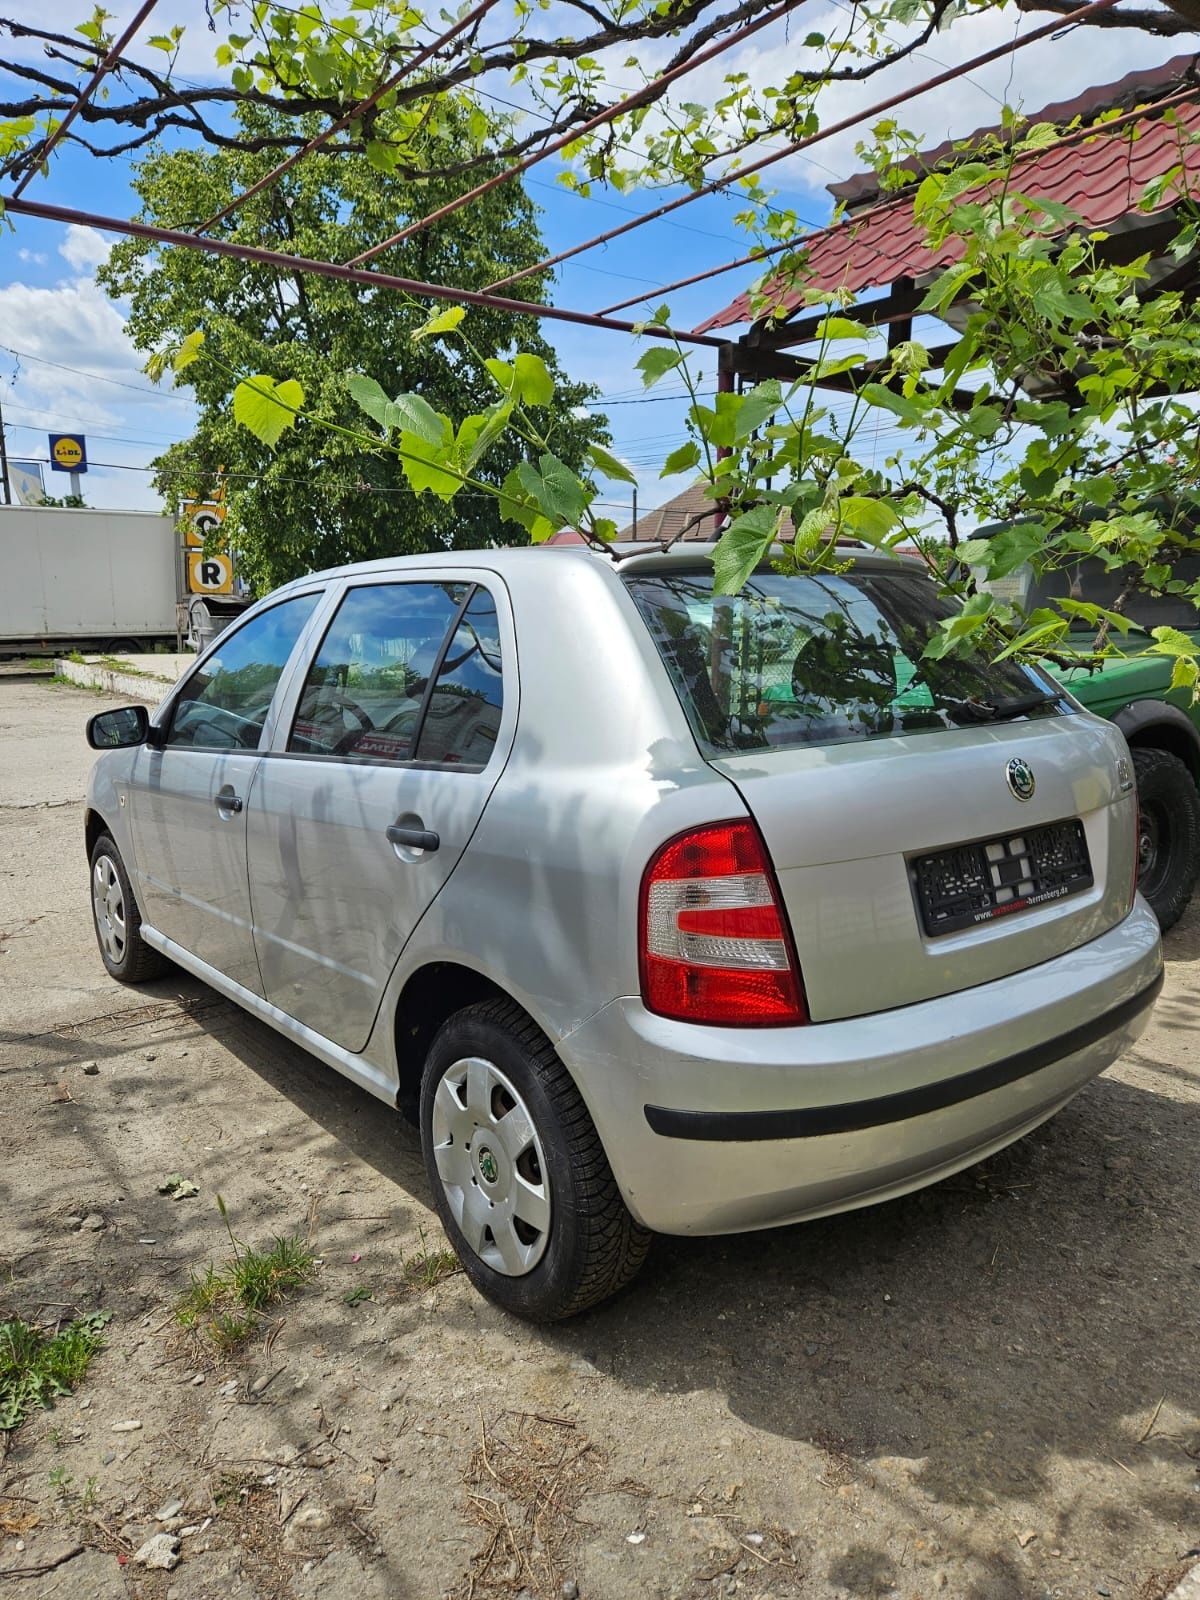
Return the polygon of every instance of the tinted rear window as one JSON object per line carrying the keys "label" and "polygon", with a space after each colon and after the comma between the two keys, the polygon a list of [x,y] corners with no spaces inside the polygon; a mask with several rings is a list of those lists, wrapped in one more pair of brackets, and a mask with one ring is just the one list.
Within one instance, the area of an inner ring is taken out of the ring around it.
{"label": "tinted rear window", "polygon": [[[1121,611],[1138,627],[1147,630],[1160,626],[1172,626],[1184,631],[1200,629],[1200,612],[1191,596],[1175,594],[1150,595],[1141,590],[1125,594],[1128,569],[1106,569],[1098,559],[1086,559],[1034,576],[1028,567],[1020,569],[1012,584],[1016,596],[1029,610],[1063,597],[1110,608],[1124,595]],[[1200,581],[1200,559],[1186,555],[1173,563],[1173,579],[1192,585]],[[1078,617],[1072,620],[1073,631],[1094,633],[1096,625]],[[1121,647],[1127,650],[1140,648],[1136,634]]]}
{"label": "tinted rear window", "polygon": [[1022,703],[1059,692],[1055,684],[1032,669],[1010,662],[995,664],[984,657],[935,661],[922,658],[940,619],[954,612],[920,573],[852,570],[845,573],[793,576],[760,571],[737,596],[714,596],[711,571],[629,576],[628,587],[658,646],[701,747],[712,754],[849,741],[983,724],[1000,716],[1056,714],[1065,704],[1056,699],[1021,710]]}

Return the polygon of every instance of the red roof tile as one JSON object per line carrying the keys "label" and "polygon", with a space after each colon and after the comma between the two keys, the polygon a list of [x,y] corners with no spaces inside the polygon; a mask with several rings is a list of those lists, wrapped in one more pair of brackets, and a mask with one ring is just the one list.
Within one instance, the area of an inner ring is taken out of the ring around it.
{"label": "red roof tile", "polygon": [[[1182,144],[1176,125],[1152,115],[1112,132],[1018,157],[1013,185],[1024,193],[1066,205],[1090,227],[1106,227],[1136,209],[1146,183],[1179,164],[1193,182],[1200,179],[1200,145]],[[911,190],[802,240],[808,254],[803,284],[830,292],[841,289],[856,295],[869,288],[889,284],[901,277],[917,277],[954,261],[962,252],[956,240],[935,253],[926,246],[924,229],[912,220]],[[749,291],[694,330],[704,332],[753,320]],[[1174,108],[1180,123],[1193,133],[1200,131],[1200,105],[1188,102]],[[803,303],[803,295],[798,290],[780,297],[789,314]],[[1178,193],[1177,184],[1154,209],[1167,208]]]}

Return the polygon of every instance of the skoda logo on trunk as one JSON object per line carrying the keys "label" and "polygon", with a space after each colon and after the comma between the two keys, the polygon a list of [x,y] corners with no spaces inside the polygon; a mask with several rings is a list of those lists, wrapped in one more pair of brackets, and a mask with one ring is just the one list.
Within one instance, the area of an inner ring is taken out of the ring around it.
{"label": "skoda logo on trunk", "polygon": [[1009,760],[1006,767],[1006,777],[1010,790],[1019,801],[1027,801],[1033,797],[1036,785],[1034,775],[1028,763],[1023,758],[1014,758]]}

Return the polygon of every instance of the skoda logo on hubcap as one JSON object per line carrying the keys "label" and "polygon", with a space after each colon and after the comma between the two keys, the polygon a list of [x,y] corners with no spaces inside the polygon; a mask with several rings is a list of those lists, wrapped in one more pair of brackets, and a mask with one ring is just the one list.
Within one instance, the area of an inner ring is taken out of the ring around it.
{"label": "skoda logo on hubcap", "polygon": [[498,1164],[492,1152],[485,1147],[480,1153],[478,1162],[480,1174],[487,1183],[495,1183],[499,1174]]}
{"label": "skoda logo on hubcap", "polygon": [[1033,797],[1036,785],[1034,775],[1028,763],[1021,758],[1012,758],[1006,765],[1006,777],[1010,790],[1019,801],[1027,801]]}

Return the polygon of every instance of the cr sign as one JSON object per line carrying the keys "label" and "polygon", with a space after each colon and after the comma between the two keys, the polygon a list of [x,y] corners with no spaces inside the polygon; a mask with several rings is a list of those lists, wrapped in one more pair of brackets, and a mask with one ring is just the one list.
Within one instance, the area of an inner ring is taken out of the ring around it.
{"label": "cr sign", "polygon": [[181,506],[187,546],[200,548],[220,528],[226,518],[226,507],[222,501],[195,501],[185,500]]}
{"label": "cr sign", "polygon": [[233,569],[232,559],[227,553],[221,552],[206,556],[202,550],[188,550],[187,555],[188,579],[189,591],[194,594],[224,595],[232,593]]}

